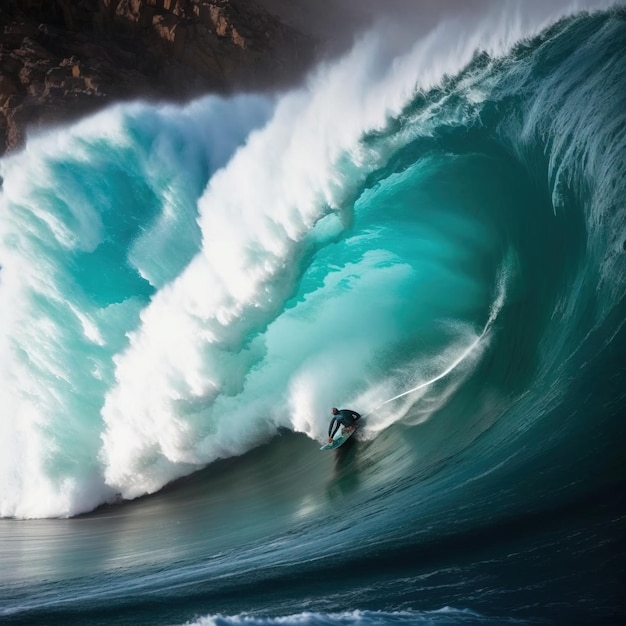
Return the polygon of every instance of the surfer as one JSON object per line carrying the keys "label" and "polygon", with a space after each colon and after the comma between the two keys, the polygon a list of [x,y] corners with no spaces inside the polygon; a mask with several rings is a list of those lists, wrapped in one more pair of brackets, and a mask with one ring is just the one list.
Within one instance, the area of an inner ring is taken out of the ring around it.
{"label": "surfer", "polygon": [[339,410],[333,406],[332,411],[333,417],[330,423],[328,432],[329,436],[328,442],[332,444],[333,438],[340,426],[340,425],[344,427],[344,431],[350,429],[354,430],[357,426],[357,421],[360,419],[361,415],[354,411],[345,409]]}

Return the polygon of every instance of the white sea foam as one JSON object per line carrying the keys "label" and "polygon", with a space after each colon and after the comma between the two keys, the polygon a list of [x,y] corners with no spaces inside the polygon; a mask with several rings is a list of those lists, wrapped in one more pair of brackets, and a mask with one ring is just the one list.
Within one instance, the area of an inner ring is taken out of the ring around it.
{"label": "white sea foam", "polygon": [[358,610],[330,613],[315,612],[309,611],[286,616],[268,617],[245,614],[229,616],[220,614],[207,616],[187,623],[183,626],[299,626],[303,624],[315,624],[321,626],[386,626],[390,624],[407,625],[423,624],[433,626],[442,625],[504,623],[515,621],[499,618],[497,621],[466,609],[456,609],[449,606],[438,610],[426,611],[407,610],[403,611],[376,611]]}

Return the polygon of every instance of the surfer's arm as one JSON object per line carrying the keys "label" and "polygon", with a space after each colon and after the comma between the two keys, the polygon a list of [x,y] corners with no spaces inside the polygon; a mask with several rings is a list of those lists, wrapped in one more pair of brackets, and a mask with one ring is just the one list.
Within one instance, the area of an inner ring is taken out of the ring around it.
{"label": "surfer's arm", "polygon": [[329,438],[332,438],[337,431],[340,425],[338,421],[334,416],[330,423],[328,431]]}

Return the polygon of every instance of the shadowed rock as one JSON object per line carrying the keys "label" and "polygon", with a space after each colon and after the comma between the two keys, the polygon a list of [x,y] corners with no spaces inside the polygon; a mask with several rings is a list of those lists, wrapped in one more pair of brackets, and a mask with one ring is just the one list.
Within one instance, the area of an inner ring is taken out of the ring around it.
{"label": "shadowed rock", "polygon": [[115,101],[144,97],[159,100],[182,101],[206,92],[225,93],[235,90],[257,90],[287,86],[302,76],[313,60],[315,42],[249,0],[8,0],[0,5],[0,153],[22,145],[26,128],[36,128],[73,119]]}

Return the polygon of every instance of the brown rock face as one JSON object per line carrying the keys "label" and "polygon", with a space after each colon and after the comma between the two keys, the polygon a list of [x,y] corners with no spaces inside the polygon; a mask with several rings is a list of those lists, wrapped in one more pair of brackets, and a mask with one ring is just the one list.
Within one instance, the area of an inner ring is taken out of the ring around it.
{"label": "brown rock face", "polygon": [[300,76],[313,60],[314,42],[248,0],[4,0],[0,5],[0,153],[22,144],[25,129],[68,120],[95,110],[112,101],[142,97],[180,101],[203,93],[285,86]]}

